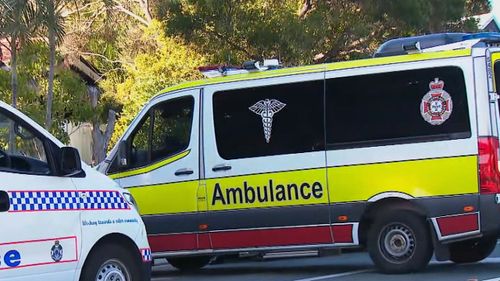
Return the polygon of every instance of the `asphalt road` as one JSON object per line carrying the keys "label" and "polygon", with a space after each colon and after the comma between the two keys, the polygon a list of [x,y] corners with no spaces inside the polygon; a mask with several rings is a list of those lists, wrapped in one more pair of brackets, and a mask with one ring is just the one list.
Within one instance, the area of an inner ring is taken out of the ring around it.
{"label": "asphalt road", "polygon": [[386,275],[377,272],[367,253],[363,252],[353,253],[344,253],[340,255],[319,257],[281,258],[259,260],[254,258],[250,259],[227,260],[218,264],[213,264],[193,273],[182,273],[176,270],[162,260],[157,261],[153,273],[153,281],[182,280],[234,280],[238,281],[257,280],[312,281],[326,281],[331,280],[338,281],[373,280],[394,281],[406,280],[417,281],[441,280],[486,281],[500,281],[500,244],[497,247],[490,257],[479,263],[457,265],[450,262],[437,262],[433,260],[426,270],[418,273],[402,275]]}

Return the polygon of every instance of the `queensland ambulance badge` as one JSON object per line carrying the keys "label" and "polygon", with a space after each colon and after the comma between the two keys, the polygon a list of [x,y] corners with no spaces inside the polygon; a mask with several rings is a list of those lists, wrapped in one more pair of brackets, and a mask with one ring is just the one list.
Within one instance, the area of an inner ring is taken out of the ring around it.
{"label": "queensland ambulance badge", "polygon": [[266,143],[270,143],[272,129],[273,117],[276,113],[283,109],[287,105],[275,99],[266,99],[260,101],[249,107],[249,110],[262,117],[262,121]]}
{"label": "queensland ambulance badge", "polygon": [[446,121],[450,116],[452,112],[453,106],[452,100],[450,95],[444,90],[444,82],[435,77],[435,80],[430,82],[429,85],[430,91],[423,97],[421,102],[420,109],[421,114],[425,121],[426,121],[432,125],[440,125]]}

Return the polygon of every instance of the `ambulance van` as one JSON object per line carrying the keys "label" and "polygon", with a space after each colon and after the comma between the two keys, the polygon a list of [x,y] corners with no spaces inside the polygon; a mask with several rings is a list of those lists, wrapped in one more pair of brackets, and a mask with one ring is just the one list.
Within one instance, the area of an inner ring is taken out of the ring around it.
{"label": "ambulance van", "polygon": [[402,273],[423,270],[434,253],[438,259],[460,263],[481,261],[491,253],[500,234],[499,107],[496,82],[500,84],[500,34],[460,34],[454,33],[395,39],[383,44],[373,58],[360,60],[282,69],[266,70],[258,64],[246,64],[246,70],[218,69],[221,77],[185,83],[166,89],[151,100],[132,123],[100,169],[134,195],[147,229],[153,258],[166,258],[175,267],[182,269],[198,268],[208,264],[210,257],[245,252],[263,253],[312,249],[366,247],[377,268],[386,273]]}
{"label": "ambulance van", "polygon": [[143,281],[150,280],[151,254],[144,225],[137,211],[131,194],[103,175],[82,163],[77,149],[66,147],[36,123],[20,112],[0,101],[0,281],[28,281],[39,280],[62,281]]}

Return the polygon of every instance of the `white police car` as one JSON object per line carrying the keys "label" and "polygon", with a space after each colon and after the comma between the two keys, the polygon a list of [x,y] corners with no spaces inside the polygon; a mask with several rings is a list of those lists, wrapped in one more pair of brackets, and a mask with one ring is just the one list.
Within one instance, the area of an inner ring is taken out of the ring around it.
{"label": "white police car", "polygon": [[144,226],[135,208],[133,199],[127,191],[121,189],[111,180],[82,163],[76,149],[67,147],[22,113],[0,101],[0,280],[44,280],[59,281],[78,280],[83,281],[94,280],[133,281],[150,280],[151,255]]}

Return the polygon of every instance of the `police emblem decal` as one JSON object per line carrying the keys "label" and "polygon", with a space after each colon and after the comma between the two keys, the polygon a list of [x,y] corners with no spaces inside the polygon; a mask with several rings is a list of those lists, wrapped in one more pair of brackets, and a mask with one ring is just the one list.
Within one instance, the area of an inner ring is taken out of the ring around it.
{"label": "police emblem decal", "polygon": [[57,239],[51,249],[51,256],[54,261],[57,262],[61,261],[63,257],[63,248],[59,241]]}
{"label": "police emblem decal", "polygon": [[440,125],[444,123],[450,116],[453,109],[453,105],[451,97],[444,89],[444,82],[438,78],[435,78],[435,80],[430,82],[429,85],[430,90],[426,93],[422,99],[420,106],[420,111],[423,119],[432,125]]}
{"label": "police emblem decal", "polygon": [[284,108],[287,105],[275,99],[266,99],[260,101],[249,107],[249,110],[262,117],[262,121],[264,133],[264,136],[267,144],[270,142],[272,129],[273,116],[278,112]]}

